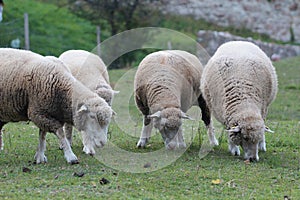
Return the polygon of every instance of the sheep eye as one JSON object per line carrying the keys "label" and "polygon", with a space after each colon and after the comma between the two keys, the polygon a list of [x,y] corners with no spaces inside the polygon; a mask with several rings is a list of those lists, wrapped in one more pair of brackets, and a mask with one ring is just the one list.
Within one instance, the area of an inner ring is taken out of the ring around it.
{"label": "sheep eye", "polygon": [[96,115],[91,115],[89,116],[93,119],[96,119]]}

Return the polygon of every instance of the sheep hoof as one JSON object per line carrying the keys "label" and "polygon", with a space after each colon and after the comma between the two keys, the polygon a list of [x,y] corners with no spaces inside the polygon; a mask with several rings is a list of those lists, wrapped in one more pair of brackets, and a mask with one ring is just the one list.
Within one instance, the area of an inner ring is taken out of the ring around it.
{"label": "sheep hoof", "polygon": [[178,144],[179,149],[185,149],[187,147],[185,143],[186,142],[182,142]]}
{"label": "sheep hoof", "polygon": [[86,146],[84,146],[83,151],[85,154],[93,156],[95,154],[95,150],[93,148],[89,148]]}
{"label": "sheep hoof", "polygon": [[140,138],[140,139],[137,144],[137,147],[140,148],[145,148],[148,141],[148,138]]}
{"label": "sheep hoof", "polygon": [[230,146],[229,147],[229,151],[230,151],[232,155],[237,156],[241,155],[240,154],[240,151],[238,146],[234,145]]}
{"label": "sheep hoof", "polygon": [[210,143],[211,146],[218,146],[219,144],[218,140],[215,138],[213,139],[215,140],[211,140]]}
{"label": "sheep hoof", "polygon": [[76,160],[71,160],[69,163],[69,164],[74,165],[75,164],[79,164],[79,162],[76,158]]}
{"label": "sheep hoof", "polygon": [[76,156],[73,152],[70,152],[66,151],[65,153],[65,157],[68,163],[72,164],[70,165],[76,164],[80,163],[79,162]]}
{"label": "sheep hoof", "polygon": [[259,150],[264,151],[262,152],[266,152],[266,143],[264,142],[260,142],[258,146],[259,146]]}
{"label": "sheep hoof", "polygon": [[47,157],[43,154],[36,154],[34,157],[35,161],[36,159],[36,164],[47,163]]}

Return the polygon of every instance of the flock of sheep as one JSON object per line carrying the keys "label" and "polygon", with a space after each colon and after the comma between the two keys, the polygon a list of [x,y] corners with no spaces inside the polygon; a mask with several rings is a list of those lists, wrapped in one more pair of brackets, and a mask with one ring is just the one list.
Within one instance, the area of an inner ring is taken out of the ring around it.
{"label": "flock of sheep", "polygon": [[[185,51],[175,50],[160,51],[147,55],[140,64],[136,73],[134,83],[134,95],[136,104],[143,115],[143,127],[137,147],[145,147],[150,138],[153,126],[159,130],[167,149],[185,148],[182,126],[182,119],[191,119],[186,113],[193,105],[197,105],[201,108],[202,118],[206,126],[211,145],[218,145],[218,141],[215,136],[211,116],[214,115],[217,120],[224,124],[228,132],[229,151],[234,155],[240,155],[239,145],[243,148],[246,161],[259,160],[258,150],[266,151],[265,131],[273,132],[265,126],[268,105],[275,99],[277,91],[277,78],[275,70],[270,60],[260,48],[249,42],[236,41],[222,44],[204,68],[197,57]],[[46,133],[51,132],[57,135],[61,148],[68,163],[75,164],[78,160],[71,147],[72,143],[72,125],[82,134],[83,150],[86,154],[95,154],[95,148],[102,147],[107,141],[108,127],[112,118],[115,113],[112,108],[113,96],[118,92],[111,88],[106,67],[101,58],[91,53],[81,50],[70,50],[63,53],[58,58],[51,56],[43,56],[29,51],[6,48],[0,48],[0,140],[0,146],[3,147],[2,136],[2,128],[6,123],[31,120],[39,129],[39,143],[35,156],[36,163],[48,162],[45,155],[46,145]]]}

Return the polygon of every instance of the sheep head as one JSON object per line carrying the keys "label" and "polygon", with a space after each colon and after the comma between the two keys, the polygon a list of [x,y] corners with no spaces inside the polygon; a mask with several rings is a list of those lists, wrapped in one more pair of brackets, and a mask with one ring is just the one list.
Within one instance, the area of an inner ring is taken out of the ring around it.
{"label": "sheep head", "polygon": [[[182,123],[182,119],[192,119],[189,117],[183,112],[178,108],[167,108],[160,111],[158,111],[148,117],[153,120],[153,124],[155,128],[157,128],[160,132],[164,141],[165,145],[167,149],[173,149],[176,147],[184,147],[186,146],[184,142],[183,143],[183,137],[181,133],[179,133],[183,131],[181,129]],[[178,138],[178,137],[182,137],[182,138]]]}
{"label": "sheep head", "polygon": [[93,98],[88,100],[84,103],[79,104],[75,112],[74,120],[74,124],[77,129],[81,132],[83,145],[84,145],[83,151],[87,154],[94,155],[95,153],[95,147],[102,147],[106,144],[107,140],[107,136],[108,128],[112,116],[114,112],[111,108],[102,98],[98,97],[99,98]]}
{"label": "sheep head", "polygon": [[239,123],[235,126],[233,126],[229,129],[227,130],[229,133],[229,140],[231,140],[235,145],[239,145],[243,148],[244,152],[244,157],[246,160],[255,161],[253,160],[257,161],[259,160],[258,151],[260,142],[264,142],[264,137],[265,131],[272,132],[269,128],[265,126],[263,120],[252,121],[248,118]]}

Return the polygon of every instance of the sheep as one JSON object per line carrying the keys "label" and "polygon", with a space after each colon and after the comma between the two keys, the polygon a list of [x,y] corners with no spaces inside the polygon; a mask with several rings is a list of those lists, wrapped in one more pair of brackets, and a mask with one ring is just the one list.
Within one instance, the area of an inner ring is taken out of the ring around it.
{"label": "sheep", "polygon": [[83,151],[88,154],[95,154],[95,147],[102,147],[107,141],[107,131],[113,112],[111,108],[105,101],[74,78],[70,72],[59,62],[54,62],[45,57],[30,51],[5,48],[0,48],[0,121],[0,131],[6,123],[22,121],[32,121],[39,129],[39,143],[38,148],[34,157],[37,163],[48,162],[44,153],[46,148],[46,143],[45,138],[47,132],[56,133],[63,147],[65,157],[68,163],[74,164],[78,163],[78,159],[71,149],[70,145],[63,132],[63,124],[68,123],[73,125],[81,132],[84,146]]}
{"label": "sheep", "polygon": [[[57,62],[63,66],[65,70],[69,71],[71,73],[70,69],[63,64],[63,62],[56,57],[54,56],[44,56],[48,59],[50,59],[50,61]],[[2,138],[2,132],[0,132],[0,151],[3,150],[4,144],[4,142]],[[61,144],[60,149],[62,149],[62,145]],[[71,144],[71,143],[69,140],[70,144]]]}
{"label": "sheep", "polygon": [[223,44],[219,47],[207,64],[204,69],[201,81],[201,90],[204,98],[210,110],[218,121],[225,125],[229,134],[228,135],[229,150],[232,155],[240,155],[239,145],[244,149],[244,158],[249,161],[259,161],[258,150],[266,151],[265,136],[265,131],[273,132],[265,126],[265,122],[268,107],[275,98],[277,93],[277,77],[275,69],[270,60],[262,50],[257,46],[249,42],[241,41],[234,41]]}
{"label": "sheep", "polygon": [[[94,54],[87,51],[81,50],[69,50],[64,52],[60,55],[58,59],[64,63],[69,69],[74,77],[90,89],[101,97],[111,106],[112,104],[114,94],[120,93],[118,91],[114,91],[110,86],[108,73],[106,67],[104,63],[100,57]],[[64,127],[66,137],[72,145],[72,127],[67,123]]]}
{"label": "sheep", "polygon": [[90,89],[95,92],[101,97],[105,99],[109,105],[112,105],[113,98],[114,94],[118,93],[118,91],[114,91],[111,87],[109,82],[109,78],[106,66],[100,57],[94,54],[87,51],[81,50],[69,50],[59,55],[59,59],[64,62],[66,66],[70,69],[73,76],[81,82]]}
{"label": "sheep", "polygon": [[143,115],[143,125],[141,135],[136,147],[145,147],[150,138],[153,126],[159,130],[163,138],[166,149],[185,148],[186,146],[183,138],[182,127],[182,119],[192,119],[185,114],[189,108],[194,105],[200,106],[202,113],[202,118],[208,130],[209,139],[212,145],[219,145],[214,133],[210,113],[202,96],[200,90],[200,80],[203,68],[197,57],[187,52],[179,50],[166,50],[152,53],[146,56],[140,63],[135,76],[134,83],[134,96],[137,107]]}

